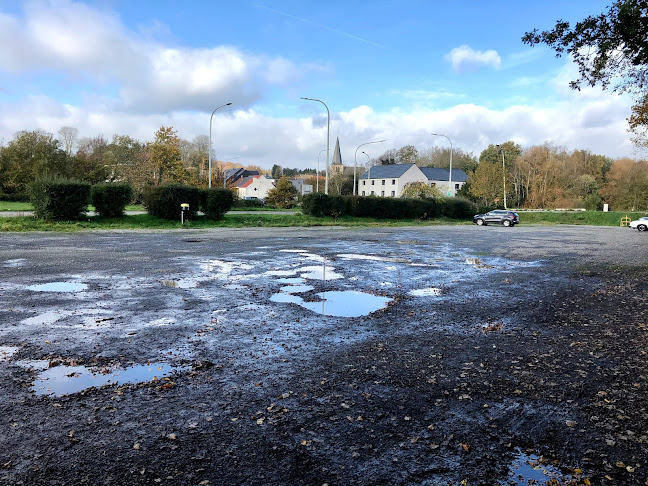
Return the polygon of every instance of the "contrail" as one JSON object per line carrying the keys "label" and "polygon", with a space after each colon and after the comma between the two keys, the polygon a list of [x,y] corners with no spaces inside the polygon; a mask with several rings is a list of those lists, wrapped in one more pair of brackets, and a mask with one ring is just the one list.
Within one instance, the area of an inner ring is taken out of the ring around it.
{"label": "contrail", "polygon": [[366,43],[371,45],[385,49],[393,50],[385,46],[371,41],[366,39],[349,34],[326,26],[321,24],[316,23],[306,19],[302,18],[283,12],[261,5],[254,3],[251,4],[255,6],[296,20],[306,23],[312,24],[335,33],[341,35]]}

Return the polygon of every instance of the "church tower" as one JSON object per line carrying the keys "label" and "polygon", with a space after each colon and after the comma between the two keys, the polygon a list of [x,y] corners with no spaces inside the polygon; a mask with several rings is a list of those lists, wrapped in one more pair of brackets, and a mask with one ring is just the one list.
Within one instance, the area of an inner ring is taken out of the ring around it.
{"label": "church tower", "polygon": [[337,138],[333,156],[331,164],[329,167],[329,171],[331,175],[338,175],[343,174],[344,170],[344,164],[343,166],[341,155],[339,143],[339,138]]}

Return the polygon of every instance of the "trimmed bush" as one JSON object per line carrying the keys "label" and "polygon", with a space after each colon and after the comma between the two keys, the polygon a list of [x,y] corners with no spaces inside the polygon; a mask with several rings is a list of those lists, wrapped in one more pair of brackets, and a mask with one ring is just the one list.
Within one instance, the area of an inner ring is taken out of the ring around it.
{"label": "trimmed bush", "polygon": [[107,183],[92,186],[91,195],[91,203],[95,208],[101,217],[120,217],[124,215],[124,210],[127,204],[131,201],[133,192],[132,188],[129,184],[119,183]]}
{"label": "trimmed bush", "polygon": [[208,219],[218,220],[223,218],[224,214],[230,210],[235,200],[234,194],[231,190],[222,188],[214,188],[210,189],[202,190],[203,199],[202,204],[202,211]]}
{"label": "trimmed bush", "polygon": [[265,201],[258,199],[241,199],[235,198],[233,205],[233,207],[242,208],[259,208],[265,206]]}
{"label": "trimmed bush", "polygon": [[331,197],[331,202],[329,214],[333,217],[337,219],[337,218],[350,215],[352,211],[352,202],[351,197],[345,196],[336,195]]}
{"label": "trimmed bush", "polygon": [[319,217],[329,216],[331,209],[331,197],[322,193],[312,193],[304,196],[302,203],[302,213],[312,216]]}
{"label": "trimmed bush", "polygon": [[185,215],[186,218],[194,218],[201,204],[201,192],[199,188],[176,184],[168,184],[157,186],[149,186],[144,189],[143,203],[150,215],[169,220],[180,220],[181,204],[185,203],[189,204],[189,211]]}
{"label": "trimmed bush", "polygon": [[83,217],[90,200],[91,185],[87,183],[76,181],[60,179],[42,179],[34,181],[29,187],[30,201],[34,208],[34,213],[37,218],[49,220],[76,220]]}
{"label": "trimmed bush", "polygon": [[477,208],[475,204],[463,198],[448,198],[444,200],[444,215],[454,219],[471,219],[477,212]]}

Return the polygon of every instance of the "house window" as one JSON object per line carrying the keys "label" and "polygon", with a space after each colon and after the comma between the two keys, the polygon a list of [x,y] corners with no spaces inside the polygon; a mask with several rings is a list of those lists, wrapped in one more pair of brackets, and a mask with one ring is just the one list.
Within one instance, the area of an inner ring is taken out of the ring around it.
{"label": "house window", "polygon": [[371,191],[370,195],[374,195],[374,191]]}
{"label": "house window", "polygon": [[366,185],[366,181],[362,181],[363,186]]}
{"label": "house window", "polygon": [[396,183],[396,179],[392,179],[392,185],[395,185]]}
{"label": "house window", "polygon": [[362,196],[365,196],[365,192],[363,189],[362,194]]}
{"label": "house window", "polygon": [[386,184],[386,180],[382,180],[382,185],[385,185]]}
{"label": "house window", "polygon": [[391,191],[391,197],[395,197],[395,191]]}
{"label": "house window", "polygon": [[375,183],[375,182],[373,179],[371,182],[371,185],[374,185]]}
{"label": "house window", "polygon": [[436,187],[436,183],[432,182],[434,183],[430,183],[430,187]]}
{"label": "house window", "polygon": [[455,184],[455,189],[458,190],[460,189],[460,184]]}
{"label": "house window", "polygon": [[381,191],[381,196],[384,197],[385,193],[384,191]]}

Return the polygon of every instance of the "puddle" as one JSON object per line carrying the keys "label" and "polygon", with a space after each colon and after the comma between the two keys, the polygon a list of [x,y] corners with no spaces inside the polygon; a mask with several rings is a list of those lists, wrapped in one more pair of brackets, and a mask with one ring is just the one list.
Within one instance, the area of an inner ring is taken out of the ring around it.
{"label": "puddle", "polygon": [[314,287],[313,286],[305,285],[286,285],[288,286],[284,286],[279,289],[280,292],[289,293],[301,293],[308,292],[314,289]]}
{"label": "puddle", "polygon": [[276,281],[277,283],[294,285],[292,284],[301,284],[305,282],[305,279],[300,277],[295,277],[297,278],[287,278],[277,279]]}
{"label": "puddle", "polygon": [[18,350],[19,349],[18,347],[10,346],[0,346],[0,362],[9,360]]}
{"label": "puddle", "polygon": [[83,291],[87,289],[87,285],[82,283],[62,282],[53,282],[49,283],[27,286],[28,291],[29,290],[41,292],[79,292]]}
{"label": "puddle", "polygon": [[573,472],[565,472],[558,467],[550,464],[545,458],[535,455],[528,455],[519,451],[510,466],[507,479],[499,482],[500,485],[512,486],[535,485],[560,484],[569,484],[573,481],[580,479],[581,475]]}
{"label": "puddle", "polygon": [[20,324],[28,325],[51,324],[72,315],[74,313],[71,311],[49,311],[44,313],[28,318],[22,320]]}
{"label": "puddle", "polygon": [[440,288],[432,287],[428,288],[411,290],[408,295],[419,297],[436,296],[440,296],[442,292]]}
{"label": "puddle", "polygon": [[337,257],[345,259],[360,260],[376,261],[399,262],[404,262],[407,260],[385,257],[373,255],[349,254],[338,254]]}
{"label": "puddle", "polygon": [[282,249],[278,251],[280,252],[289,253],[309,253],[309,251],[308,250],[298,249]]}
{"label": "puddle", "polygon": [[90,368],[83,366],[56,366],[48,369],[49,361],[23,362],[22,364],[27,368],[42,370],[34,381],[32,389],[37,395],[45,395],[60,396],[79,392],[94,387],[118,384],[132,384],[159,380],[179,372],[187,371],[188,367],[177,367],[164,363],[150,363],[146,365],[136,365],[125,368],[105,369]]}
{"label": "puddle", "polygon": [[309,266],[300,268],[297,272],[300,272],[301,277],[308,279],[323,280],[334,280],[344,278],[343,275],[336,273],[334,267],[329,267],[324,265],[322,266]]}
{"label": "puddle", "polygon": [[276,270],[272,271],[269,271],[264,273],[264,275],[275,276],[279,276],[284,277],[291,276],[296,274],[296,270]]}
{"label": "puddle", "polygon": [[175,319],[169,318],[160,318],[155,320],[154,320],[144,324],[144,326],[149,327],[159,327],[168,326],[172,324],[175,324]]}
{"label": "puddle", "polygon": [[332,291],[315,294],[321,301],[309,302],[305,301],[300,297],[292,294],[282,293],[275,294],[269,299],[274,302],[287,303],[294,303],[314,312],[323,315],[335,317],[357,317],[366,316],[385,307],[392,299],[356,291]]}
{"label": "puddle", "polygon": [[3,265],[4,267],[9,268],[15,268],[24,266],[26,264],[27,260],[21,258],[19,259],[6,260]]}

